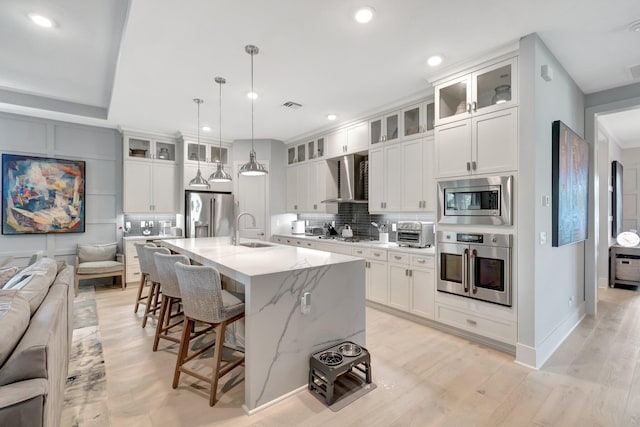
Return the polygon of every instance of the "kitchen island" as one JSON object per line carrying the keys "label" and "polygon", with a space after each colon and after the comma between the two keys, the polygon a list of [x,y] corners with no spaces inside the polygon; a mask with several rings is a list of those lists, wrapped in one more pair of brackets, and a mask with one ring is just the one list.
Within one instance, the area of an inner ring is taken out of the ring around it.
{"label": "kitchen island", "polygon": [[[250,241],[268,246],[262,247],[233,246],[229,237],[163,240],[162,245],[189,258],[198,263],[215,267],[223,275],[243,284],[245,289],[245,398],[244,409],[249,415],[306,387],[308,381],[309,359],[311,354],[346,340],[365,346],[365,261],[361,258],[315,250],[258,241]],[[310,293],[310,311],[303,314],[301,299],[306,292]]]}

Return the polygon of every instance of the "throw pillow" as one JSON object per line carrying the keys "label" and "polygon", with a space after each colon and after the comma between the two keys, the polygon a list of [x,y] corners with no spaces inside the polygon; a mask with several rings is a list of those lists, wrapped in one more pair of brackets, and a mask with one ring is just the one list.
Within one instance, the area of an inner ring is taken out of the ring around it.
{"label": "throw pillow", "polygon": [[20,295],[28,301],[32,314],[36,311],[48,293],[50,286],[56,278],[57,270],[56,261],[50,258],[42,258],[41,260],[23,270],[9,281],[3,289],[15,289],[19,291]]}

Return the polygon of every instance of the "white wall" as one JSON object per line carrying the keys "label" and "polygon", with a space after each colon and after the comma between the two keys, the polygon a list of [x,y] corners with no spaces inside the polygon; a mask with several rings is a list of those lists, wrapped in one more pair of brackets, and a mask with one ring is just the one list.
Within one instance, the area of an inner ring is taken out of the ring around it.
{"label": "white wall", "polygon": [[25,265],[32,253],[38,250],[43,250],[46,256],[63,259],[70,263],[75,262],[75,246],[77,242],[101,243],[119,240],[121,236],[118,230],[118,219],[122,212],[122,138],[116,130],[74,124],[5,113],[0,113],[0,152],[5,153],[52,157],[86,161],[86,202],[85,233],[33,235],[0,235],[0,256],[10,255],[14,257],[13,265]]}
{"label": "white wall", "polygon": [[[521,77],[519,174],[520,180],[518,200],[520,217],[518,223],[519,249],[518,296],[518,332],[517,361],[537,367],[542,365],[581,318],[584,296],[585,242],[556,248],[552,248],[552,207],[542,206],[541,199],[552,194],[552,122],[559,119],[581,136],[584,132],[584,94],[537,35],[533,34],[521,39],[519,64]],[[554,76],[552,81],[547,82],[539,76],[542,64],[552,68]],[[547,244],[539,244],[539,232],[547,232]]]}
{"label": "white wall", "polygon": [[626,231],[633,229],[637,230],[640,225],[640,148],[634,148],[621,150],[621,156],[623,167],[623,229]]}

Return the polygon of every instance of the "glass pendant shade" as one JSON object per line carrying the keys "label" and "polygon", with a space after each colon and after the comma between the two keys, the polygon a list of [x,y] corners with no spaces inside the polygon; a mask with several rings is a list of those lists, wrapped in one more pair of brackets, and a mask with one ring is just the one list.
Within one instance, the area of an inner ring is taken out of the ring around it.
{"label": "glass pendant shade", "polygon": [[[189,183],[189,187],[199,188],[203,188],[210,189],[210,185],[207,180],[203,178],[200,169],[200,157],[198,154],[198,166],[196,175]],[[197,98],[192,100],[197,104],[197,152],[200,153],[200,106],[204,101],[201,99]]]}
{"label": "glass pendant shade", "polygon": [[239,171],[240,175],[251,176],[258,176],[267,174],[268,172],[264,166],[256,161],[256,152],[252,149],[250,153],[250,161],[242,165]]}
{"label": "glass pendant shade", "polygon": [[[239,175],[252,176],[258,176],[267,174],[268,172],[265,167],[256,161],[256,153],[254,147],[254,100],[252,97],[251,102],[251,149],[249,162],[243,164],[239,170]],[[251,93],[254,93],[253,80],[253,58],[259,51],[258,47],[251,45],[247,45],[245,48],[245,52],[251,55]]]}
{"label": "glass pendant shade", "polygon": [[217,165],[216,171],[209,176],[209,181],[216,182],[228,182],[232,181],[231,175],[225,171],[222,162],[222,146],[221,142],[222,128],[222,84],[226,84],[226,79],[221,77],[215,77],[214,81],[219,84],[219,158]]}
{"label": "glass pendant shade", "polygon": [[511,94],[510,85],[500,85],[495,88],[495,93],[492,99],[492,104],[498,104],[506,102],[511,100]]}

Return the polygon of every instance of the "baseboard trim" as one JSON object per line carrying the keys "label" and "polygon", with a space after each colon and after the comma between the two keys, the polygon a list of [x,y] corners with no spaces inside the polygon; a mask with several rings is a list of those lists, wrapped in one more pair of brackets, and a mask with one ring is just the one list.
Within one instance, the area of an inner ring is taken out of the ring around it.
{"label": "baseboard trim", "polygon": [[307,384],[302,386],[287,393],[271,401],[253,409],[249,410],[245,403],[242,406],[242,408],[247,415],[252,415],[265,409],[288,398],[293,395],[298,393],[308,388]]}
{"label": "baseboard trim", "polygon": [[540,369],[552,355],[580,323],[585,318],[585,306],[583,302],[572,312],[549,334],[534,348],[520,343],[516,344],[516,362],[522,365],[535,369]]}
{"label": "baseboard trim", "polygon": [[609,279],[605,277],[599,277],[598,280],[598,288],[607,288],[609,285]]}

